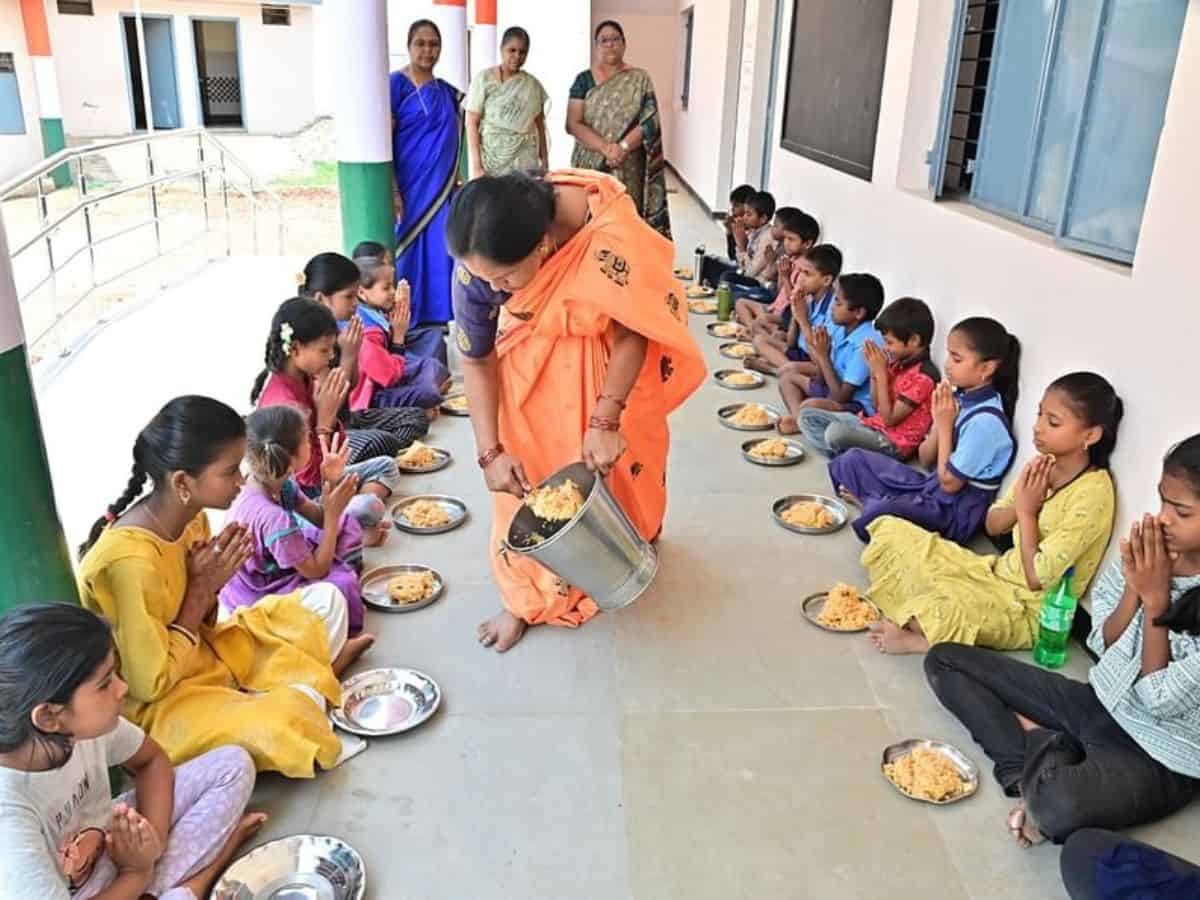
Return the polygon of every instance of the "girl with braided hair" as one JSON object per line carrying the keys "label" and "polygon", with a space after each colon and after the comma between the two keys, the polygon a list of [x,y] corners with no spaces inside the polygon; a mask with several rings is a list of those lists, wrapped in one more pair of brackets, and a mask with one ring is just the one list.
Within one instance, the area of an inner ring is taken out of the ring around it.
{"label": "girl with braided hair", "polygon": [[204,509],[228,509],[244,483],[240,470],[246,447],[246,426],[241,416],[225,404],[207,397],[185,396],[170,401],[139,434],[133,447],[133,468],[126,489],[95,524],[81,551],[78,585],[83,606],[111,622],[123,679],[129,684],[123,713],[160,745],[175,765],[230,743],[246,748],[261,771],[279,771],[291,777],[312,777],[315,764],[331,768],[341,756],[341,745],[326,716],[326,702],[339,703],[339,674],[374,641],[370,634],[347,639],[346,599],[333,584],[323,583],[264,599],[217,624],[218,594],[250,554],[253,546],[244,526],[234,522],[213,538]]}
{"label": "girl with braided hair", "polygon": [[[265,352],[265,369],[257,376],[250,399],[260,409],[277,405],[290,405],[304,412],[308,425],[309,454],[307,464],[294,473],[296,483],[309,499],[320,497],[324,480],[340,481],[343,473],[357,477],[360,493],[350,502],[349,511],[363,527],[365,544],[372,547],[386,539],[388,525],[383,504],[399,484],[399,476],[392,450],[380,455],[359,459],[335,470],[327,465],[321,440],[349,440],[339,415],[349,391],[349,380],[341,367],[331,368],[338,331],[333,313],[318,301],[297,296],[282,303],[273,318]],[[351,437],[349,459],[354,461],[353,442]]]}

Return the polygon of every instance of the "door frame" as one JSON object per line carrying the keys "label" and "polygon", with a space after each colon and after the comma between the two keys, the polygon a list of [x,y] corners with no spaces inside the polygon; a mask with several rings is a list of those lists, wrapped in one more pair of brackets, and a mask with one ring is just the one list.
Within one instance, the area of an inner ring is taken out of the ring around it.
{"label": "door frame", "polygon": [[[175,38],[174,16],[169,14],[153,13],[142,13],[141,18],[144,22],[148,20],[160,20],[168,22],[167,33],[170,41],[174,84],[174,107],[178,124],[170,128],[156,126],[156,130],[176,130],[183,127],[183,114],[180,93],[180,80],[178,48]],[[125,54],[125,76],[132,134],[139,130],[136,121],[136,105],[133,95],[133,74],[131,70],[130,48],[125,25],[126,20],[134,21],[136,30],[136,12],[118,12],[117,21]],[[142,73],[153,103],[152,91],[149,87],[149,49],[144,47],[147,63],[147,71]],[[145,132],[150,133],[151,112],[147,109]],[[137,55],[138,63],[140,68],[141,55]]]}
{"label": "door frame", "polygon": [[234,25],[241,115],[241,130],[248,129],[248,107],[245,86],[242,30],[240,26],[241,16],[188,15],[188,34],[191,45],[194,79],[194,85],[199,119],[198,126],[204,128],[208,127],[204,121],[203,97],[200,90],[199,79],[199,62],[195,40],[195,22],[230,22]]}

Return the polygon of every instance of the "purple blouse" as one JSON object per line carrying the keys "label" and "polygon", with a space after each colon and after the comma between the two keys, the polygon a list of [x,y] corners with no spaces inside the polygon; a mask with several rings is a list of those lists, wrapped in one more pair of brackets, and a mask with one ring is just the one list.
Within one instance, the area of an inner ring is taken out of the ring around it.
{"label": "purple blouse", "polygon": [[511,295],[507,293],[493,290],[488,282],[473,275],[459,262],[455,268],[452,291],[454,317],[457,327],[457,345],[464,356],[471,358],[482,358],[488,356],[494,349],[497,334],[499,311]]}

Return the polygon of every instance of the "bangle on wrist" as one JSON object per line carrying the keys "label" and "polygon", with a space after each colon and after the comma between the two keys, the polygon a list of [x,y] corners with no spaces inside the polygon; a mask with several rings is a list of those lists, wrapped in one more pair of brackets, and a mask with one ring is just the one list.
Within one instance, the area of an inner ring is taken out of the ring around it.
{"label": "bangle on wrist", "polygon": [[607,400],[617,405],[620,410],[623,411],[627,408],[627,401],[612,394],[602,393],[598,396],[598,401],[603,400]]}
{"label": "bangle on wrist", "polygon": [[181,634],[195,646],[199,643],[198,636],[189,629],[176,623],[168,624],[168,630]]}
{"label": "bangle on wrist", "polygon": [[620,419],[594,415],[589,418],[589,429],[612,432],[620,432]]}
{"label": "bangle on wrist", "polygon": [[502,443],[498,443],[480,455],[477,460],[478,464],[481,469],[485,469],[489,466],[500,456],[506,452]]}

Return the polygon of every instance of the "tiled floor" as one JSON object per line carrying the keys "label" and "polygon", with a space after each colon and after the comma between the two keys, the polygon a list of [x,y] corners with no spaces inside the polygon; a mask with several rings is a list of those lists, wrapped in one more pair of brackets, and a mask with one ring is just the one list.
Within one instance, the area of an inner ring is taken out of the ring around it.
{"label": "tiled floor", "polygon": [[[1054,846],[1018,851],[1003,828],[1009,804],[989,779],[969,802],[940,809],[899,797],[879,774],[880,749],[893,741],[918,735],[953,740],[987,770],[985,757],[926,690],[919,659],[881,657],[859,636],[831,636],[805,625],[797,611],[798,599],[839,579],[863,583],[856,540],[849,530],[824,539],[785,533],[770,520],[770,502],[786,492],[827,489],[824,466],[815,458],[789,470],[748,466],[736,451],[744,436],[718,427],[713,411],[736,395],[709,383],[672,420],[671,503],[659,578],[638,604],[573,631],[540,627],[503,658],[476,645],[474,625],[498,606],[484,554],[491,507],[476,468],[468,421],[443,418],[431,438],[455,453],[455,465],[439,474],[412,479],[407,488],[453,493],[465,499],[473,515],[465,528],[445,536],[394,538],[371,562],[422,561],[436,566],[450,582],[446,599],[419,613],[368,620],[381,639],[363,665],[406,664],[431,673],[445,689],[445,706],[428,726],[410,735],[379,741],[342,768],[302,783],[264,776],[254,802],[273,815],[263,840],[296,831],[332,832],[350,840],[365,856],[374,900],[500,900],[537,898],[725,900],[729,898],[1062,898]],[[133,433],[165,399],[184,391],[210,392],[244,408],[271,309],[289,288],[296,260],[234,260],[105,331],[40,397],[62,509],[74,540],[125,482]],[[675,194],[673,210],[682,263],[699,240],[718,247],[723,237],[684,194]],[[1200,808],[1140,833],[1180,853],[1194,852]],[[714,369],[721,360],[700,319],[692,326]],[[751,396],[774,401],[771,386]],[[1078,647],[1071,671],[1084,671]]]}

